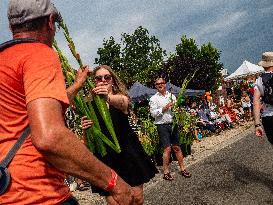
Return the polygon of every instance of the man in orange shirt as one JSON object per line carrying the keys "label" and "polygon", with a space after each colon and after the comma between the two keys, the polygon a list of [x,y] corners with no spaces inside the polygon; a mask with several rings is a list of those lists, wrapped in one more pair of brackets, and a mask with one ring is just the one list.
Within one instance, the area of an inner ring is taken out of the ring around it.
{"label": "man in orange shirt", "polygon": [[[30,126],[31,133],[18,151],[8,167],[11,177],[11,183],[5,193],[0,196],[0,204],[77,204],[76,200],[72,198],[68,189],[64,184],[64,173],[69,174],[88,181],[97,186],[109,191],[118,204],[130,204],[132,199],[131,188],[108,167],[93,156],[90,152],[65,125],[63,117],[63,111],[69,104],[59,60],[52,47],[56,29],[55,24],[60,21],[60,16],[53,4],[48,0],[9,0],[8,15],[10,26],[14,39],[18,41],[32,38],[36,42],[23,42],[7,46],[0,51],[0,108],[1,112],[0,119],[0,163],[28,125]],[[80,74],[87,75],[88,69],[86,69]],[[80,84],[74,83],[76,87]]]}

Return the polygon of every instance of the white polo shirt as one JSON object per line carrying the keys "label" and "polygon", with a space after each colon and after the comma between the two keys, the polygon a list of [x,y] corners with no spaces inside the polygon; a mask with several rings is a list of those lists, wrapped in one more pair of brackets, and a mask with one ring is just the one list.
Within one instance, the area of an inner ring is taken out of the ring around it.
{"label": "white polo shirt", "polygon": [[169,92],[167,90],[165,96],[158,92],[150,98],[150,102],[149,103],[150,107],[150,111],[153,118],[155,118],[155,124],[167,124],[172,123],[173,117],[173,115],[171,109],[163,113],[162,110],[162,108],[171,102],[175,103],[176,102],[176,98],[175,95],[174,95]]}

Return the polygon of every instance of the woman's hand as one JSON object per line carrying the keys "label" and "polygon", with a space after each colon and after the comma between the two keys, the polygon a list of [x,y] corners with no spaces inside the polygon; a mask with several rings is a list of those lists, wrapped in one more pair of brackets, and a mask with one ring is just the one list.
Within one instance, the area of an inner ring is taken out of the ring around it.
{"label": "woman's hand", "polygon": [[93,121],[88,119],[87,116],[85,116],[81,118],[81,125],[83,130],[85,130],[92,126],[93,125]]}
{"label": "woman's hand", "polygon": [[103,83],[99,83],[92,91],[95,95],[101,95],[105,97],[107,99],[108,99],[109,89],[108,90],[108,85],[104,85]]}

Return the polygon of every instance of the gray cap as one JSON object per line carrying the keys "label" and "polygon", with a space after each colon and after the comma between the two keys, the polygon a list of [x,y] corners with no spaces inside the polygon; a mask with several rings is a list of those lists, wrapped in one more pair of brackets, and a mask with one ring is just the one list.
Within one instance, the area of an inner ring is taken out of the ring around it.
{"label": "gray cap", "polygon": [[20,24],[42,17],[49,16],[50,14],[54,14],[57,22],[61,22],[61,16],[53,4],[50,0],[9,0],[8,13],[7,12],[10,25],[16,25]]}

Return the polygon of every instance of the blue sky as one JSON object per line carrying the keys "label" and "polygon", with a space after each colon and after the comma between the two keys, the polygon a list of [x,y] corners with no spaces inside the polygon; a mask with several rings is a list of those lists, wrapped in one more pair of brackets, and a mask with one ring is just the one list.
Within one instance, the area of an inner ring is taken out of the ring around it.
{"label": "blue sky", "polygon": [[[126,0],[79,0],[75,1],[69,0],[56,0],[53,1],[63,17],[70,30],[72,36],[85,64],[94,65],[97,48],[102,46],[103,39],[112,36],[119,42],[121,33],[131,33],[140,25],[148,29],[151,35],[155,35],[161,41],[161,47],[169,52],[173,52],[182,35],[195,39],[198,45],[210,42],[221,51],[221,61],[226,69],[231,73],[241,65],[244,60],[248,60],[252,63],[256,64],[260,59],[262,52],[272,50],[273,34],[273,0],[261,0],[257,1],[249,0],[148,0],[136,0],[132,1]],[[8,22],[6,17],[8,0],[1,0],[0,7],[0,41],[2,42],[10,39],[11,35],[8,29]],[[77,66],[71,57],[61,32],[57,33],[57,39],[61,48],[70,60],[72,66]]]}

